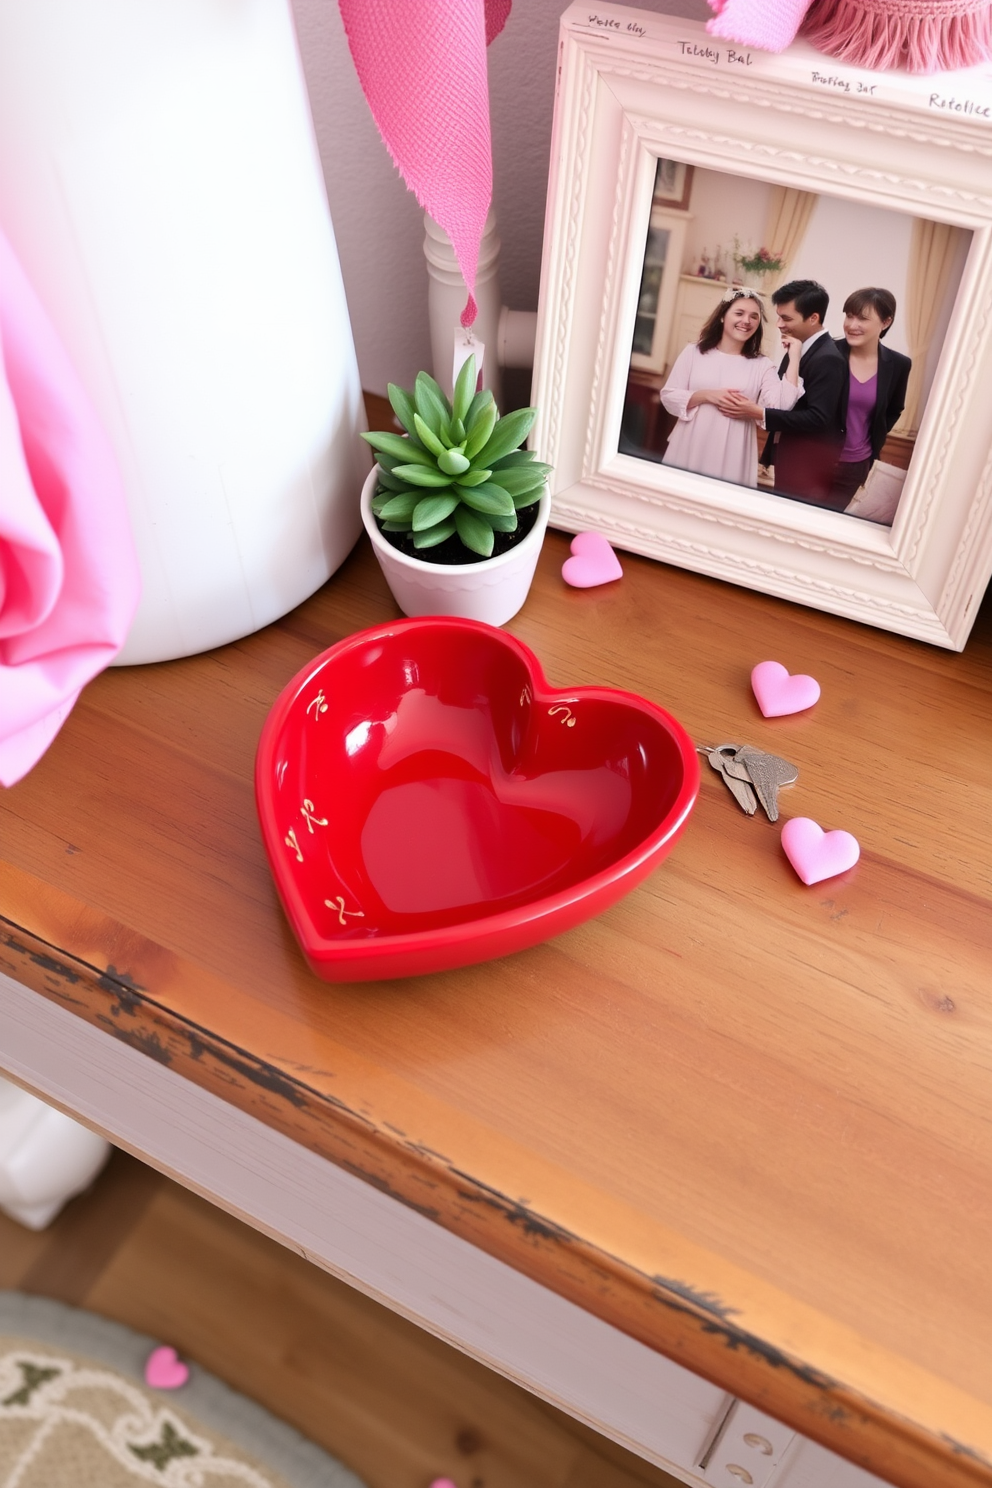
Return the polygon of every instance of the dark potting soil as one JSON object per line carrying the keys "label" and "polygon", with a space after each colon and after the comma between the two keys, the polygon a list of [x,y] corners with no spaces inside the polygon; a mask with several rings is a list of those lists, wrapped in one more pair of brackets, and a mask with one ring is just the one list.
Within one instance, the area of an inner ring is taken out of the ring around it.
{"label": "dark potting soil", "polygon": [[[383,531],[381,522],[376,518],[377,524],[384,540],[405,555],[427,562],[442,565],[458,565],[490,561],[464,547],[456,534],[431,549],[419,549],[414,546],[411,533]],[[540,502],[519,511],[516,531],[505,533],[495,532],[492,558],[498,557],[519,544],[532,529],[537,518]]]}

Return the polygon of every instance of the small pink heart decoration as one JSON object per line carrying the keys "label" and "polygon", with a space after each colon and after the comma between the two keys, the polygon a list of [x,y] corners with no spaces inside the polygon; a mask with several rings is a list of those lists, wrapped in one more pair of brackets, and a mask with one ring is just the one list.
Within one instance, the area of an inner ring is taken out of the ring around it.
{"label": "small pink heart decoration", "polygon": [[819,683],[811,676],[803,674],[792,675],[778,662],[770,660],[756,664],[751,673],[751,685],[762,714],[766,717],[783,716],[807,709],[818,701],[821,691]]}
{"label": "small pink heart decoration", "polygon": [[144,1374],[146,1384],[152,1388],[166,1390],[178,1389],[187,1383],[189,1376],[189,1367],[179,1359],[175,1349],[169,1346],[160,1346],[151,1352],[146,1362]]}
{"label": "small pink heart decoration", "polygon": [[623,575],[623,570],[609,542],[599,533],[588,531],[575,535],[569,548],[572,555],[563,565],[562,576],[566,583],[573,587],[594,587],[620,579]]}
{"label": "small pink heart decoration", "polygon": [[847,831],[835,830],[825,833],[816,822],[809,818],[799,817],[786,821],[782,830],[782,846],[795,872],[805,884],[811,885],[845,872],[856,864],[860,855],[860,847],[856,838]]}

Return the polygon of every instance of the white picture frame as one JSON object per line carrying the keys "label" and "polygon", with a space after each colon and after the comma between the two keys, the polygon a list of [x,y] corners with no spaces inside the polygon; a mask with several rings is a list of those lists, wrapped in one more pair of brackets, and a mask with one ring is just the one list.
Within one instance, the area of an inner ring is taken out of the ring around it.
{"label": "white picture frame", "polygon": [[[702,24],[615,6],[573,6],[563,15],[532,401],[541,409],[533,438],[540,457],[552,465],[552,524],[569,532],[595,528],[618,547],[951,649],[962,650],[992,571],[992,78],[983,69],[935,79],[872,73],[834,63],[800,42],[778,57],[710,38]],[[899,505],[891,527],[619,453],[620,427],[657,158],[833,196],[964,228],[971,242]]]}

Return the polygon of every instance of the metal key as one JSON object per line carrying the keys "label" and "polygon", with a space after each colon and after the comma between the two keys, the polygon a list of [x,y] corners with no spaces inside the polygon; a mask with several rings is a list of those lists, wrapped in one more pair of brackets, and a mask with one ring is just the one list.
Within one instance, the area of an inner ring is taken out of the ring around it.
{"label": "metal key", "polygon": [[749,816],[754,815],[757,807],[757,800],[746,773],[743,778],[729,772],[728,765],[733,764],[739,747],[733,744],[722,744],[713,748],[699,751],[706,754],[712,768],[720,775],[724,783],[743,811]]}
{"label": "metal key", "polygon": [[770,822],[778,820],[778,791],[780,786],[793,784],[798,778],[799,772],[796,766],[785,759],[745,745],[738,749],[733,761],[733,771],[736,776],[742,766]]}

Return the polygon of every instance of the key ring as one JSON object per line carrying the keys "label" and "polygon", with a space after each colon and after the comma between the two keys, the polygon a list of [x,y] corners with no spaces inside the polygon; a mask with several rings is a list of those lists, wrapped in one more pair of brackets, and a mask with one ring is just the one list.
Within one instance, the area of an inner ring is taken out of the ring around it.
{"label": "key ring", "polygon": [[798,768],[789,761],[751,746],[726,743],[711,747],[694,746],[697,752],[706,756],[712,769],[718,773],[729,791],[745,814],[754,816],[759,802],[769,821],[774,822],[778,819],[778,792],[780,787],[796,783],[799,775]]}

